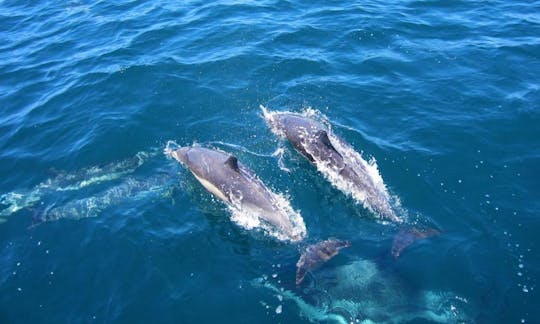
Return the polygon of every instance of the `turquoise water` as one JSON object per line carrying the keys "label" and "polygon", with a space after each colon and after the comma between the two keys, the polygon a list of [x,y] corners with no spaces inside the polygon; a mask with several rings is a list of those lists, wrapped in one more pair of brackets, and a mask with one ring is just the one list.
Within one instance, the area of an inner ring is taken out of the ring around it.
{"label": "turquoise water", "polygon": [[[540,1],[367,1],[345,4],[322,1],[201,2],[117,1],[44,1],[0,0],[0,203],[0,323],[119,322],[196,323],[289,323],[314,321],[518,323],[538,323],[540,179]],[[442,235],[413,244],[395,261],[388,252],[399,226],[377,222],[371,213],[331,186],[309,163],[271,133],[261,116],[260,104],[275,110],[301,112],[309,107],[330,119],[334,132],[352,145],[367,159],[374,158],[391,194],[399,199],[410,220],[436,224]],[[300,244],[285,243],[231,222],[229,210],[205,191],[187,170],[161,153],[169,139],[183,145],[195,143],[232,152],[275,191],[285,194],[306,223],[308,237]],[[301,248],[329,237],[351,240],[352,246],[308,277],[300,288],[294,285],[295,267]],[[281,146],[285,151],[281,157],[272,154]]]}

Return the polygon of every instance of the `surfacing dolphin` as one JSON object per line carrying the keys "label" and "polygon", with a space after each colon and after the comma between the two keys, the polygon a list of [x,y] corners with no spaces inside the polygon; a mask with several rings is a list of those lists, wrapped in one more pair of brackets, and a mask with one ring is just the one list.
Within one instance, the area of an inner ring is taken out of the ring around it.
{"label": "surfacing dolphin", "polygon": [[368,162],[349,144],[334,134],[326,124],[305,114],[285,112],[268,111],[265,107],[261,106],[265,120],[275,134],[288,140],[296,150],[310,161],[333,185],[346,194],[351,196],[378,217],[402,225],[401,229],[394,239],[391,253],[394,258],[398,258],[404,249],[418,240],[438,235],[439,231],[430,227],[420,228],[404,225],[404,219],[397,214],[396,209],[392,203],[392,199],[374,162]]}
{"label": "surfacing dolphin", "polygon": [[281,196],[273,192],[250,170],[246,166],[239,162],[235,156],[221,151],[195,146],[166,150],[166,154],[168,154],[188,168],[198,181],[210,192],[227,204],[235,212],[241,213],[247,217],[254,219],[259,224],[244,227],[259,227],[264,229],[270,234],[281,240],[290,241],[301,241],[306,235],[306,227],[300,214],[293,210],[288,201]]}
{"label": "surfacing dolphin", "polygon": [[268,111],[265,107],[261,106],[266,121],[277,135],[288,140],[296,150],[314,164],[317,168],[332,184],[345,193],[352,196],[355,200],[361,203],[378,217],[398,223],[404,222],[396,213],[391,203],[391,197],[375,165],[366,161],[347,143],[332,133],[329,127],[317,120],[297,113]]}
{"label": "surfacing dolphin", "polygon": [[301,255],[297,263],[296,281],[296,285],[300,285],[308,272],[315,270],[338,254],[341,249],[352,246],[349,241],[333,239],[329,239],[312,245],[308,246]]}

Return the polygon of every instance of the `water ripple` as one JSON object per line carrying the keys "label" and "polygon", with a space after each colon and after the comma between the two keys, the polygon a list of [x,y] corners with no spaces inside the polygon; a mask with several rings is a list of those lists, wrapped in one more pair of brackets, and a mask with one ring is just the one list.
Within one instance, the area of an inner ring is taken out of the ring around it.
{"label": "water ripple", "polygon": [[[312,241],[335,236],[353,241],[351,249],[313,275],[314,284],[328,282],[336,272],[352,269],[359,259],[377,259],[376,276],[388,285],[377,291],[387,300],[398,294],[392,289],[404,280],[399,295],[407,296],[413,306],[432,311],[438,296],[452,296],[440,309],[465,313],[480,322],[532,322],[537,317],[538,287],[537,237],[539,132],[540,8],[539,1],[355,1],[344,4],[279,0],[249,1],[85,1],[43,2],[0,0],[0,173],[0,196],[30,203],[35,196],[18,197],[52,178],[56,169],[76,178],[95,167],[110,165],[173,139],[182,144],[211,143],[237,154],[278,191],[287,193],[294,208],[301,210]],[[212,322],[226,312],[230,322],[297,322],[305,319],[302,312],[324,313],[318,300],[331,301],[332,295],[310,296],[287,284],[297,259],[297,247],[272,243],[230,224],[223,208],[185,173],[161,156],[152,159],[133,174],[142,185],[162,173],[180,183],[169,200],[116,197],[121,203],[109,204],[107,195],[129,181],[124,176],[67,194],[56,193],[43,203],[16,210],[9,218],[0,218],[0,321],[91,321],[152,321],[159,313],[165,322]],[[390,264],[383,256],[395,231],[362,221],[363,210],[354,208],[288,147],[279,147],[260,119],[259,104],[290,111],[319,110],[333,123],[335,131],[365,155],[375,157],[384,180],[412,214],[427,215],[442,228],[442,235],[410,249],[403,258]],[[50,204],[72,205],[101,201],[110,207],[96,218],[57,221],[32,228],[32,221]],[[291,292],[295,303],[286,303],[265,290],[252,287],[250,280],[266,276],[275,286]],[[382,309],[374,300],[357,300],[353,294],[342,307],[372,302],[368,310]],[[289,173],[282,172],[271,153],[278,149]],[[411,314],[386,308],[398,320]],[[80,287],[94,287],[91,293]]]}

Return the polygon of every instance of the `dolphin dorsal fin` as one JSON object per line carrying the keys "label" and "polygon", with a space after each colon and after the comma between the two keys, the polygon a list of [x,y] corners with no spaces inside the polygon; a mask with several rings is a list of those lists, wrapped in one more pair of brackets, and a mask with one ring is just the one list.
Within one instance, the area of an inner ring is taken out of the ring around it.
{"label": "dolphin dorsal fin", "polygon": [[238,166],[238,159],[234,156],[230,155],[224,163],[225,164],[232,168],[234,170],[238,171],[239,167]]}
{"label": "dolphin dorsal fin", "polygon": [[328,135],[327,131],[323,130],[321,130],[316,133],[316,137],[324,144],[330,147],[334,147],[333,146],[328,136]]}
{"label": "dolphin dorsal fin", "polygon": [[319,130],[315,135],[316,138],[326,146],[330,149],[332,150],[340,156],[341,156],[341,154],[333,145],[329,138],[328,133],[326,130]]}

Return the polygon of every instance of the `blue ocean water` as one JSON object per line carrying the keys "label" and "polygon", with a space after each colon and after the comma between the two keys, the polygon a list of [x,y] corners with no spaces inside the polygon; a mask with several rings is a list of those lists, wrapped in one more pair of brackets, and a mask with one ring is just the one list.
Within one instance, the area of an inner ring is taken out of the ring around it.
{"label": "blue ocean water", "polygon": [[[540,1],[367,1],[343,3],[323,1],[44,1],[4,0],[0,2],[0,240],[0,323],[116,322],[199,323],[395,322],[416,323],[539,323],[540,227]],[[376,221],[371,213],[332,186],[305,160],[271,133],[261,116],[260,104],[275,110],[300,112],[311,109],[328,118],[334,131],[368,159],[373,158],[391,194],[399,199],[410,218],[436,224],[442,234],[413,244],[396,261],[388,255],[399,226]],[[308,236],[301,244],[284,243],[231,222],[229,210],[205,191],[187,170],[161,153],[169,139],[186,146],[195,143],[232,152],[275,191],[285,194],[306,223]],[[350,240],[352,245],[311,275],[300,288],[294,285],[295,266],[302,247],[330,237]],[[283,157],[272,155],[282,145]],[[292,172],[284,173],[280,161]]]}

